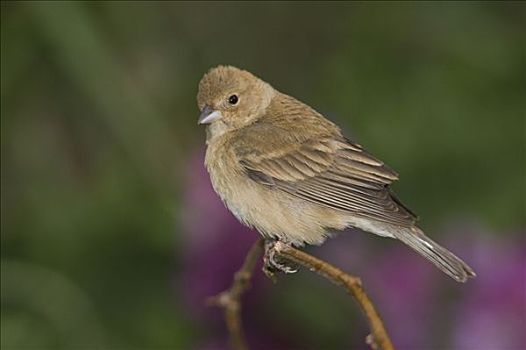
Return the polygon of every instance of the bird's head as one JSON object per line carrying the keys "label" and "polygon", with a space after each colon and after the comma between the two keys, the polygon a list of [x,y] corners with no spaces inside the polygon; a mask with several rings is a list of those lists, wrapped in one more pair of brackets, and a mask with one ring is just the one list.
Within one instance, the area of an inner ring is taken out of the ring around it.
{"label": "bird's head", "polygon": [[252,123],[264,114],[266,109],[275,93],[275,91],[270,85],[248,72],[231,66],[219,66],[209,70],[200,81],[198,90],[197,101],[198,107],[201,113],[198,122],[200,124],[221,124],[221,129],[236,129]]}

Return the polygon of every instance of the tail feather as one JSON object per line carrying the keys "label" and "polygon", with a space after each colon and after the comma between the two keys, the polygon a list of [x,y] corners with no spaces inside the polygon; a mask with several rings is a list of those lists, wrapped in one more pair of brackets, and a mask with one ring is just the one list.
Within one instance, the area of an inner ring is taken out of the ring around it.
{"label": "tail feather", "polygon": [[449,251],[428,237],[419,229],[415,227],[411,231],[407,230],[394,230],[393,235],[420,254],[429,260],[445,273],[454,279],[459,282],[466,282],[468,278],[472,278],[476,276],[475,272],[466,263]]}

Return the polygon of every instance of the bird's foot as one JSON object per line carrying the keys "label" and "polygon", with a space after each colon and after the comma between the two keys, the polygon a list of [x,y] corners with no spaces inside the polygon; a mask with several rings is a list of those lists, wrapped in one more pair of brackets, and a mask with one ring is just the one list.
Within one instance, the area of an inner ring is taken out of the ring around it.
{"label": "bird's foot", "polygon": [[[275,282],[276,277],[274,276],[278,272],[282,272],[287,274],[294,273],[298,271],[298,269],[290,266],[283,263],[283,260],[276,256],[276,251],[275,246],[278,241],[274,240],[266,240],[264,245],[263,270],[267,277],[268,277]],[[279,242],[283,244],[288,244],[282,241],[281,241]]]}

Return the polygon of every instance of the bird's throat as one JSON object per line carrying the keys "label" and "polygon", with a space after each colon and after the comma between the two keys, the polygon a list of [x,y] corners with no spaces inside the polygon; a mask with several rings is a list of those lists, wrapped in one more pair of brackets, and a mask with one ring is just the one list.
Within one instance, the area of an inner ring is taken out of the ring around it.
{"label": "bird's throat", "polygon": [[221,121],[215,121],[207,126],[206,129],[206,143],[208,144],[212,142],[219,137],[228,131],[228,128],[226,124]]}

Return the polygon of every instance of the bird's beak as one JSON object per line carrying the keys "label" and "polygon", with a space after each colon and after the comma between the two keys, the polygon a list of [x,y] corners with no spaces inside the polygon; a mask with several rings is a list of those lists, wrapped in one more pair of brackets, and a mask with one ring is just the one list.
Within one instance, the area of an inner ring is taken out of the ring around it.
{"label": "bird's beak", "polygon": [[201,112],[200,116],[198,120],[198,124],[209,124],[218,119],[222,117],[221,112],[217,111],[215,111],[210,107],[206,104],[205,106]]}

